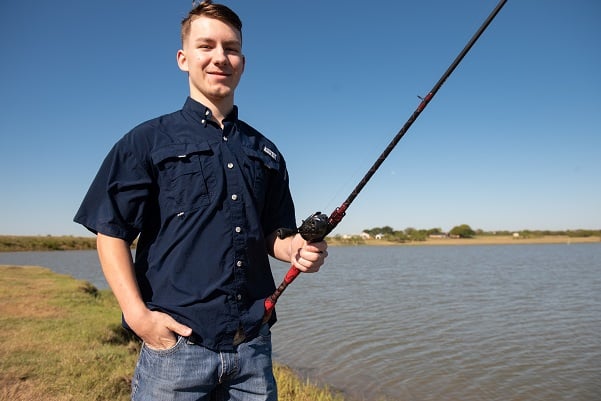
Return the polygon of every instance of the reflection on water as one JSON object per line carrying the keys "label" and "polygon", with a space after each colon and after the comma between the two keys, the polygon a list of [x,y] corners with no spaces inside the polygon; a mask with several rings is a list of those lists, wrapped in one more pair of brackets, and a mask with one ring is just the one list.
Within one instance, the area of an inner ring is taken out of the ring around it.
{"label": "reflection on water", "polygon": [[[279,320],[273,330],[275,359],[358,399],[373,401],[385,398],[404,401],[451,400],[471,401],[544,400],[601,400],[601,244],[561,245],[453,246],[449,247],[331,247],[327,265],[319,274],[302,275],[286,291],[277,305]],[[95,253],[85,252],[40,252],[20,254],[0,254],[0,264],[42,265],[90,281],[99,287],[106,288]],[[283,278],[288,266],[275,262],[274,273],[277,282]]]}

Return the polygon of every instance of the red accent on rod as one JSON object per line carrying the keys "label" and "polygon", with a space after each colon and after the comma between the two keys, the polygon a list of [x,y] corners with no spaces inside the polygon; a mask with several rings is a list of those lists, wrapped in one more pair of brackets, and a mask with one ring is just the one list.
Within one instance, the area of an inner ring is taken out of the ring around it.
{"label": "red accent on rod", "polygon": [[427,105],[432,98],[433,97],[433,93],[430,92],[422,101],[418,107],[417,108],[417,112],[421,112]]}

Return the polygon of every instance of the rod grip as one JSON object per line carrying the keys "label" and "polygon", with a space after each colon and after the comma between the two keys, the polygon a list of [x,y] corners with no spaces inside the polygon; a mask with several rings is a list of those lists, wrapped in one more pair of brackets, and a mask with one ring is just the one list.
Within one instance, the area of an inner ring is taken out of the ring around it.
{"label": "rod grip", "polygon": [[[298,231],[305,240],[309,242],[317,242],[322,241],[331,230],[328,216],[318,211],[310,216],[300,224]],[[270,318],[278,299],[290,283],[292,283],[302,272],[293,265],[286,274],[282,282],[273,294],[266,298],[264,302],[265,312],[263,322],[267,322]],[[294,234],[292,230],[278,232],[278,236],[281,238]]]}
{"label": "rod grip", "polygon": [[290,283],[292,283],[301,272],[300,270],[293,266],[292,266],[285,275],[284,279],[274,293],[265,299],[264,304],[265,311],[263,319],[264,324],[269,320],[279,297],[284,291]]}

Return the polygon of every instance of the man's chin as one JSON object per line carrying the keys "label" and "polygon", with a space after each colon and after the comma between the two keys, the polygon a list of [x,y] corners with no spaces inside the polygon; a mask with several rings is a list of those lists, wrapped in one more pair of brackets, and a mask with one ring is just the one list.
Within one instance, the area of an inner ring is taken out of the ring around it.
{"label": "man's chin", "polygon": [[233,96],[234,91],[231,88],[227,87],[222,87],[224,88],[219,88],[212,91],[208,94],[208,97],[212,99],[219,100],[224,100]]}

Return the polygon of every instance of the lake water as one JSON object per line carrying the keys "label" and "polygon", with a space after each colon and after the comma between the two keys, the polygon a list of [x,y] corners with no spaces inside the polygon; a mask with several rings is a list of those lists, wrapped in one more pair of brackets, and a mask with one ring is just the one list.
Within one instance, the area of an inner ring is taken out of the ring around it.
{"label": "lake water", "polygon": [[[465,401],[505,401],[544,400],[601,401],[601,243],[562,245],[433,246],[367,247],[331,247],[327,264],[320,273],[300,276],[286,291],[278,303],[279,322],[273,327],[274,359],[313,379],[344,391],[352,399],[374,401],[386,399],[404,401],[450,400]],[[91,282],[101,288],[106,288],[95,252],[61,252],[0,253],[0,264],[41,265]],[[274,274],[278,285],[288,268],[284,263],[274,262]]]}

